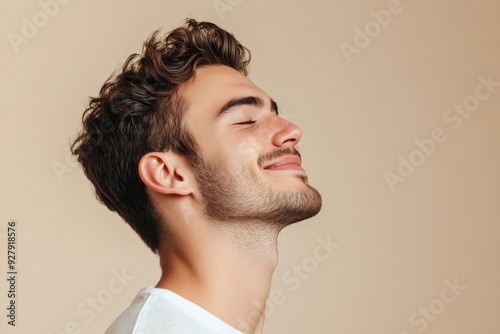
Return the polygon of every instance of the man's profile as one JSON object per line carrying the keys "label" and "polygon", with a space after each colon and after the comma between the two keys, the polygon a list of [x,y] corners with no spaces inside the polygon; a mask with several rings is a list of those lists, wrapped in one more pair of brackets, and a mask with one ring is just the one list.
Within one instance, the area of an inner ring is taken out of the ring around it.
{"label": "man's profile", "polygon": [[251,53],[228,32],[211,23],[188,19],[185,24],[163,37],[156,31],[145,43],[142,54],[130,56],[119,73],[107,80],[97,97],[91,99],[83,117],[83,129],[72,145],[72,150],[95,188],[97,198],[111,210],[116,212],[133,228],[152,251],[159,256],[162,275],[155,287],[149,286],[142,289],[127,309],[115,320],[105,333],[194,333],[198,334],[262,333],[265,305],[270,289],[272,275],[278,261],[277,244],[278,233],[286,226],[316,215],[321,209],[321,195],[308,184],[297,146],[302,134],[300,128],[279,116],[277,104],[246,77]]}

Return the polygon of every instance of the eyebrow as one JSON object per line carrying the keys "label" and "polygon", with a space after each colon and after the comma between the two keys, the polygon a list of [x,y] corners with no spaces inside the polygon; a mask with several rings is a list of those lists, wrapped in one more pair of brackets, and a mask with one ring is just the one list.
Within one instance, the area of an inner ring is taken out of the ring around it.
{"label": "eyebrow", "polygon": [[[265,104],[263,100],[259,97],[253,96],[247,96],[245,97],[241,97],[232,99],[225,104],[219,111],[216,116],[218,117],[230,111],[234,107],[246,105],[250,106],[254,106],[258,108],[262,108]],[[270,97],[271,110],[277,114],[278,114],[278,107],[275,101]]]}

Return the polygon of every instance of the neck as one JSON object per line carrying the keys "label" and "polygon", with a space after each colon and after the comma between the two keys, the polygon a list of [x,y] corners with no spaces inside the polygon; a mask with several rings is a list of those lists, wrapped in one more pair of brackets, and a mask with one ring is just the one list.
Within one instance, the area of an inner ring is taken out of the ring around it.
{"label": "neck", "polygon": [[202,224],[193,224],[186,233],[176,233],[174,241],[160,250],[160,262],[162,269],[162,276],[156,287],[168,289],[198,305],[233,327],[246,334],[261,334],[263,328],[266,302],[270,288],[272,275],[277,265],[278,258],[277,249],[277,237],[280,229],[267,223],[258,223],[252,222],[242,223],[227,222],[216,224],[206,222]]}

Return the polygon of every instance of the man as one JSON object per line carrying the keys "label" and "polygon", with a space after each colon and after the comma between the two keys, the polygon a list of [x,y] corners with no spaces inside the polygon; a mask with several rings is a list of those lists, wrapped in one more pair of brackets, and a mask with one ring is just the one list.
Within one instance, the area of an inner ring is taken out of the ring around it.
{"label": "man", "polygon": [[120,73],[110,78],[103,86],[98,97],[92,99],[84,114],[82,131],[73,144],[72,149],[95,188],[97,196],[109,209],[117,212],[132,227],[159,258],[163,274],[156,286],[143,288],[131,304],[115,321],[105,333],[214,333],[262,333],[265,305],[269,293],[272,274],[277,264],[277,238],[281,229],[290,224],[316,215],[321,207],[321,195],[308,184],[297,145],[301,137],[300,128],[280,117],[276,103],[246,77],[250,54],[232,35],[213,24],[189,19],[185,25],[174,30],[162,39],[157,31],[146,41],[142,54],[130,56]]}

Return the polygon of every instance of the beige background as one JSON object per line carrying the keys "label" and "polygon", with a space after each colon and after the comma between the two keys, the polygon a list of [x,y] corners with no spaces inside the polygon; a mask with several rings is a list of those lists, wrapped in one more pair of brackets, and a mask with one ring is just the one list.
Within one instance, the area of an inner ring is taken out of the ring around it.
{"label": "beige background", "polygon": [[[6,221],[14,218],[18,224],[18,327],[6,326],[7,280],[1,279],[1,333],[73,333],[70,326],[77,326],[80,333],[102,333],[143,286],[156,284],[159,277],[158,261],[126,224],[95,200],[83,172],[67,157],[69,140],[76,132],[88,96],[96,94],[104,80],[132,53],[141,51],[141,43],[156,27],[176,28],[186,16],[211,21],[229,30],[253,52],[250,78],[277,101],[284,117],[303,127],[301,147],[310,182],[323,194],[324,206],[320,215],[286,229],[280,237],[280,262],[274,277],[272,290],[283,295],[270,302],[264,333],[443,334],[497,334],[500,329],[499,249],[500,185],[500,86],[456,129],[442,118],[450,107],[471,100],[481,76],[500,82],[500,4],[493,0],[463,1],[401,0],[400,10],[378,33],[371,11],[386,9],[389,1],[309,1],[219,0],[232,8],[219,16],[211,0],[183,1],[74,1],[59,5],[58,12],[44,22],[40,3],[33,1],[1,2],[1,114],[0,137],[1,158],[0,237],[2,278],[6,273]],[[441,128],[446,138],[404,182],[396,183],[392,192],[384,176],[385,171],[397,173],[399,156],[419,158],[415,141],[430,138],[434,128]],[[341,42],[354,44],[356,26],[363,30],[367,22],[374,38],[348,61],[340,49]],[[23,18],[33,23],[34,15],[42,27],[15,51],[8,39],[9,33],[22,34]],[[341,244],[326,260],[318,262],[313,256],[320,237]],[[449,303],[444,303],[440,292],[456,279],[465,289]],[[293,265],[305,266],[310,272],[298,279],[300,287],[290,283]],[[115,270],[134,276],[120,285],[113,279]],[[431,306],[429,321],[417,313]],[[97,310],[93,311],[86,303],[97,297]],[[54,166],[66,166],[63,174],[55,172]]]}

